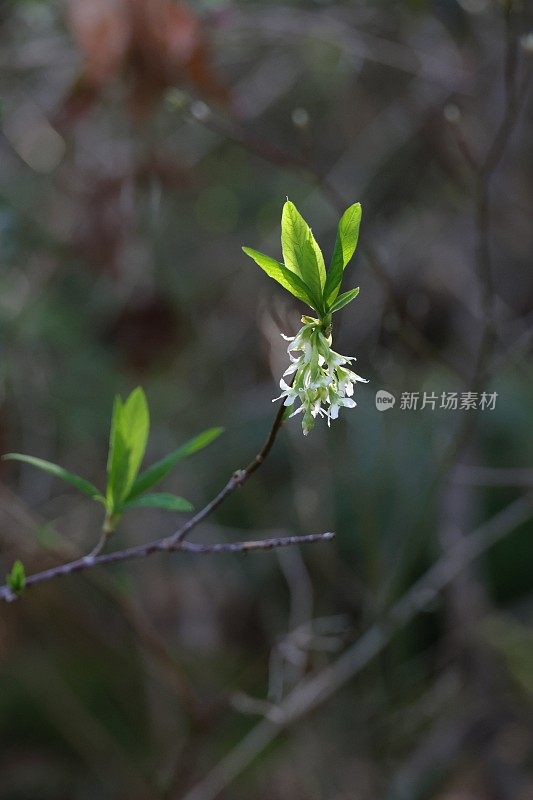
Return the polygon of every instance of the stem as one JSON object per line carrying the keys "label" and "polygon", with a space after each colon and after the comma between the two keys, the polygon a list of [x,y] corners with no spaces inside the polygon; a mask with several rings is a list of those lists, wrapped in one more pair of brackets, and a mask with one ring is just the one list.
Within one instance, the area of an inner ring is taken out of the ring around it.
{"label": "stem", "polygon": [[[330,532],[296,536],[275,537],[265,539],[211,544],[193,543],[181,540],[172,541],[172,538],[162,538],[146,544],[100,555],[88,555],[72,561],[26,577],[25,588],[75,573],[85,571],[94,567],[145,558],[156,553],[167,552],[184,552],[199,555],[207,555],[224,553],[243,554],[253,551],[262,551],[271,549],[333,540],[335,534]],[[0,587],[0,599],[10,602],[19,597],[9,585]]]}

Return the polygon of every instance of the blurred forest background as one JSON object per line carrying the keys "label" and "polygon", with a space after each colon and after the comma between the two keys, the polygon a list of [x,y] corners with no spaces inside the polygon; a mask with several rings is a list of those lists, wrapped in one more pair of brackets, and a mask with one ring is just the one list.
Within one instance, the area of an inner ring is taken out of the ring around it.
{"label": "blurred forest background", "polygon": [[[0,608],[0,800],[245,800],[531,800],[533,796],[533,543],[531,517],[533,374],[531,360],[533,297],[532,104],[533,12],[526,0],[416,0],[277,2],[138,0],[3,0],[0,7],[1,117],[0,148],[0,447],[54,460],[102,486],[112,397],[141,383],[147,392],[152,418],[149,461],[213,424],[225,426],[224,436],[175,470],[166,486],[202,506],[259,450],[273,418],[272,398],[288,357],[279,332],[295,333],[302,310],[240,252],[244,243],[279,257],[280,207],[288,194],[329,254],[341,210],[356,200],[364,205],[360,244],[345,287],[362,286],[359,298],[336,318],[334,349],[358,357],[357,371],[372,381],[357,391],[358,408],[303,439],[298,419],[285,426],[262,469],[194,533],[195,541],[226,541],[280,534],[336,531],[334,542],[248,556],[160,557],[85,573],[33,588],[21,601]],[[95,543],[101,521],[99,509],[45,474],[11,462],[0,466],[0,566],[4,575],[19,556],[30,573],[88,551]],[[403,410],[401,393],[497,391],[493,411]],[[121,547],[171,533],[181,517],[149,509],[129,514],[111,545]],[[379,414],[374,403],[378,388],[396,395],[395,408]]]}

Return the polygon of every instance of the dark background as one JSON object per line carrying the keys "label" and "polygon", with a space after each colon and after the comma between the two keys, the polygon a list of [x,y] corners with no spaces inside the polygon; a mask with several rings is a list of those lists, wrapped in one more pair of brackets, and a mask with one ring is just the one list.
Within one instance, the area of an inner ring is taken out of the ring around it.
{"label": "dark background", "polygon": [[[357,389],[358,407],[304,438],[297,420],[284,427],[265,466],[193,535],[200,542],[335,530],[335,542],[249,556],[161,557],[94,571],[33,588],[21,601],[0,608],[0,800],[230,799],[281,800],[532,800],[533,534],[523,497],[533,482],[531,327],[533,302],[531,105],[532,21],[528,3],[487,0],[384,2],[201,2],[184,7],[169,0],[77,0],[71,3],[4,0],[0,7],[2,121],[0,139],[0,447],[51,459],[103,485],[112,396],[144,386],[153,419],[147,461],[154,460],[207,426],[224,425],[224,437],[173,471],[165,486],[201,507],[260,448],[275,411],[270,403],[287,360],[280,332],[295,333],[303,309],[242,254],[244,243],[279,257],[279,215],[287,194],[306,217],[327,254],[331,252],[338,215],[358,199],[364,209],[358,254],[347,272],[346,287],[361,285],[360,298],[337,315],[333,347],[358,359],[357,370],[372,382]],[[0,467],[0,565],[4,575],[19,556],[31,573],[91,549],[99,535],[100,508],[49,476],[27,467],[5,462]],[[494,411],[401,410],[401,393],[498,391]],[[150,509],[128,514],[110,547],[124,547],[172,532],[184,517]],[[401,619],[389,610],[430,566],[451,552],[465,568],[445,576],[443,592],[414,593],[415,607]],[[469,563],[463,539],[491,519],[494,547],[481,537],[481,557]],[[396,395],[395,409],[379,414],[373,400],[380,387]],[[324,693],[307,692],[317,674]]]}

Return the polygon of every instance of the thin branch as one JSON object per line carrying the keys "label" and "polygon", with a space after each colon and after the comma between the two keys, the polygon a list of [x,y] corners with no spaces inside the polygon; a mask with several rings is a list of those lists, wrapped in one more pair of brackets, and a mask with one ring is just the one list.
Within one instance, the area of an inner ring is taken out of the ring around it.
{"label": "thin branch", "polygon": [[476,200],[475,217],[477,236],[475,267],[480,290],[481,304],[484,317],[484,326],[477,358],[475,378],[475,385],[481,385],[485,377],[497,338],[495,311],[495,293],[493,268],[490,243],[491,233],[491,206],[490,197],[493,176],[504,156],[519,117],[519,113],[528,89],[528,75],[524,76],[524,82],[519,85],[519,40],[512,0],[507,0],[504,15],[506,49],[503,76],[505,103],[502,119],[495,132],[486,154],[476,172]]}
{"label": "thin branch", "polygon": [[276,549],[298,545],[332,540],[336,535],[332,532],[326,532],[322,533],[293,536],[277,537],[260,540],[253,540],[224,543],[207,544],[184,542],[180,543],[177,549],[194,554],[215,554],[222,553],[245,554],[252,551]]}
{"label": "thin branch", "polygon": [[234,473],[222,490],[202,509],[188,521],[168,539],[169,545],[168,549],[172,549],[172,544],[180,543],[185,539],[189,532],[221,505],[229,495],[245,483],[248,479],[261,465],[268,455],[283,423],[284,414],[286,410],[284,406],[280,404],[269,433],[264,445],[247,467]]}
{"label": "thin branch", "polygon": [[452,480],[457,483],[473,486],[493,486],[497,487],[508,486],[516,487],[520,486],[527,487],[533,487],[533,469],[525,468],[496,468],[481,466],[474,466],[461,464],[456,469]]}
{"label": "thin branch", "polygon": [[109,537],[109,533],[102,529],[99,539],[94,548],[90,551],[89,556],[92,557],[98,556],[102,552],[106,545]]}
{"label": "thin branch", "polygon": [[[26,588],[61,577],[100,566],[144,558],[156,553],[183,552],[199,555],[207,555],[224,553],[243,554],[253,551],[260,551],[332,540],[335,535],[332,531],[323,533],[269,538],[268,539],[209,544],[193,543],[175,537],[175,536],[163,538],[141,545],[100,555],[88,555],[26,577]],[[17,599],[17,595],[5,584],[0,589],[0,598],[9,602]]]}

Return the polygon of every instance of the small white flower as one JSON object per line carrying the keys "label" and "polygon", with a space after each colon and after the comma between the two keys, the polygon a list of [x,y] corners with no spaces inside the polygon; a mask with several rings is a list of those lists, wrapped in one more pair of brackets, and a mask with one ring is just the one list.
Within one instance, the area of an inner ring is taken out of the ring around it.
{"label": "small white flower", "polygon": [[[337,419],[341,407],[353,408],[356,404],[352,398],[356,382],[369,382],[345,366],[356,360],[352,357],[345,357],[331,349],[331,337],[324,334],[319,320],[306,317],[303,326],[295,337],[282,336],[289,344],[287,350],[291,363],[284,373],[280,383],[282,394],[272,402],[283,399],[285,406],[292,406],[298,398],[300,406],[291,413],[291,417],[303,412],[302,428],[305,435],[313,428],[317,417],[326,417],[329,426],[331,419]],[[287,384],[283,377],[294,375],[291,385]],[[295,352],[301,353],[296,357]]]}
{"label": "small white flower", "polygon": [[294,359],[287,369],[285,371],[283,374],[284,377],[289,375],[295,372],[299,367],[299,359]]}

